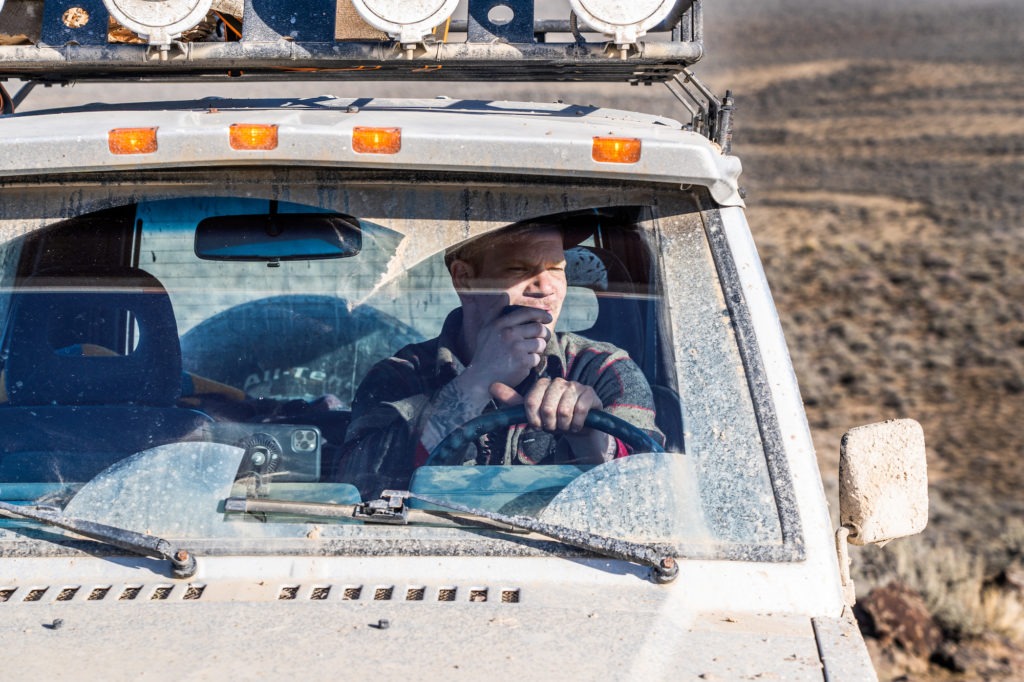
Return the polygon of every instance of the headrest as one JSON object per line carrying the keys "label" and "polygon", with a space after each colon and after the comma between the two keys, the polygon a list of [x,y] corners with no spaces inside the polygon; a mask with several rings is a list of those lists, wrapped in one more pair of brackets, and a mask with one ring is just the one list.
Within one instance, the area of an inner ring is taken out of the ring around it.
{"label": "headrest", "polygon": [[597,291],[607,291],[609,287],[609,275],[607,265],[591,248],[577,246],[566,251],[566,278],[569,285],[588,288]]}
{"label": "headrest", "polygon": [[164,406],[173,405],[181,393],[181,357],[176,324],[170,299],[158,280],[140,269],[122,267],[39,274],[25,280],[12,297],[6,368],[6,387],[11,405],[101,405],[134,404]]}

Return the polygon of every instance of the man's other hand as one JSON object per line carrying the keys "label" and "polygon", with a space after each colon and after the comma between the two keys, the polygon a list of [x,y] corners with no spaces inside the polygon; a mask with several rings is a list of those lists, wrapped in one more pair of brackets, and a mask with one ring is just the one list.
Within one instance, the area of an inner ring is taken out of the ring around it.
{"label": "man's other hand", "polygon": [[539,365],[551,335],[547,326],[553,319],[551,314],[543,309],[524,306],[508,306],[504,312],[482,327],[477,335],[475,352],[467,372],[485,381],[487,387],[496,382],[512,386],[517,385],[525,379],[531,370]]}

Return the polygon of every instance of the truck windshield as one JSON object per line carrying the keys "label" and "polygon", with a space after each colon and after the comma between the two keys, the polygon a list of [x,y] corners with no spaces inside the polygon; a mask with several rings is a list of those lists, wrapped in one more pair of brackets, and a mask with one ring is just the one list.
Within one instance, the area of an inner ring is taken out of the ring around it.
{"label": "truck windshield", "polygon": [[[82,187],[73,202],[42,189],[4,195],[0,220],[0,317],[3,341],[0,386],[0,500],[62,506],[69,515],[174,538],[307,537],[310,520],[291,515],[225,514],[228,496],[345,504],[375,499],[386,489],[408,490],[479,509],[534,516],[608,536],[671,544],[684,556],[736,556],[739,548],[782,546],[784,533],[753,400],[699,195],[643,187],[457,183],[428,178],[362,180],[340,177],[282,184],[234,182],[232,191],[201,183]],[[587,405],[624,421],[619,430],[562,423],[540,427],[504,410],[552,383],[572,388],[547,409],[577,405],[565,395],[585,392]],[[379,531],[352,519],[317,520],[319,536],[349,538]],[[482,381],[485,393],[472,405],[460,405]],[[527,360],[501,363],[515,351]],[[471,430],[481,414],[484,431]]]}

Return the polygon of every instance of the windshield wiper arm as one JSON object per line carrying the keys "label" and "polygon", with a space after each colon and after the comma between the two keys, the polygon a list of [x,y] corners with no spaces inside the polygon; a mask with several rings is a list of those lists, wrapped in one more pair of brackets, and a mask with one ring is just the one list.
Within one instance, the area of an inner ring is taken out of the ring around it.
{"label": "windshield wiper arm", "polygon": [[665,548],[612,538],[542,521],[528,516],[504,514],[470,507],[432,496],[408,491],[384,490],[380,499],[353,505],[341,505],[326,503],[310,503],[248,498],[227,498],[225,505],[225,511],[245,512],[290,513],[336,518],[349,517],[368,523],[408,525],[411,514],[444,515],[436,510],[409,509],[404,501],[414,499],[457,512],[466,517],[482,519],[498,524],[501,530],[517,529],[541,534],[566,544],[613,558],[651,567],[657,582],[666,583],[675,579],[678,573],[678,563]]}
{"label": "windshield wiper arm", "polygon": [[603,536],[556,524],[547,523],[532,517],[520,515],[510,515],[478,509],[428,495],[406,491],[383,491],[382,498],[401,497],[409,498],[524,529],[552,538],[566,544],[613,558],[627,561],[653,568],[655,582],[668,583],[678,576],[678,563],[664,548]]}
{"label": "windshield wiper arm", "polygon": [[82,536],[144,556],[167,560],[172,564],[172,572],[175,578],[188,578],[193,576],[197,569],[195,558],[188,550],[176,547],[166,540],[155,536],[146,535],[133,531],[72,517],[68,517],[46,508],[16,505],[6,502],[0,502],[0,512],[7,515],[31,520],[70,531]]}
{"label": "windshield wiper arm", "polygon": [[389,502],[383,498],[366,503],[352,504],[323,503],[248,497],[230,497],[225,500],[225,512],[260,514],[288,514],[296,516],[359,520],[370,523],[401,525],[422,522],[433,522],[439,517],[459,527],[467,525],[510,532],[526,532],[514,526],[481,518],[477,515],[455,513],[433,510],[410,509],[399,500],[397,509],[391,507]]}

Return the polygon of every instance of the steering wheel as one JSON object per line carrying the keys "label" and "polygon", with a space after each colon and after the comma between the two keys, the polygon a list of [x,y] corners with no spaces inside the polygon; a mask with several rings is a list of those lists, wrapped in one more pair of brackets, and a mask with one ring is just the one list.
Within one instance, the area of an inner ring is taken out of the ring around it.
{"label": "steering wheel", "polygon": [[[452,432],[435,447],[426,461],[426,466],[461,464],[454,460],[463,447],[485,433],[509,426],[526,422],[525,406],[520,405],[492,412],[488,412],[467,422]],[[619,439],[636,450],[644,452],[664,452],[662,446],[644,431],[624,420],[603,411],[591,410],[588,414],[584,423],[586,427],[598,430]]]}

